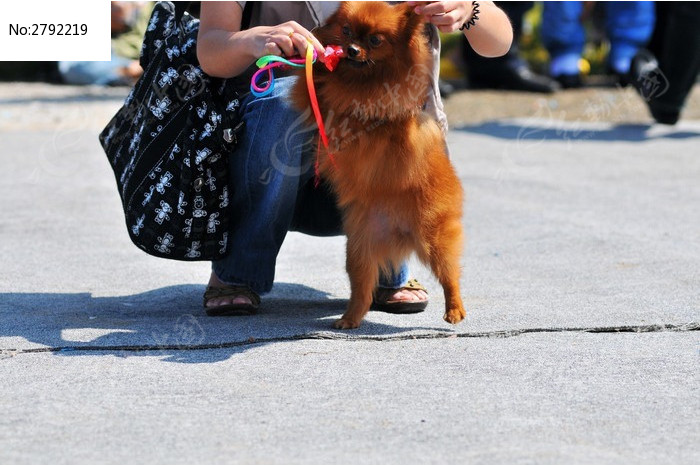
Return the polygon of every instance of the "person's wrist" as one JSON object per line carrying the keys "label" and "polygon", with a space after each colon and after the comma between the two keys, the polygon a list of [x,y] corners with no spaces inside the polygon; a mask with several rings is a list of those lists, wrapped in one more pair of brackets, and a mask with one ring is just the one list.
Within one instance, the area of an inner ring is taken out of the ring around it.
{"label": "person's wrist", "polygon": [[243,50],[246,61],[254,62],[264,54],[265,46],[263,35],[256,31],[257,27],[236,32],[234,39],[238,42],[240,49]]}
{"label": "person's wrist", "polygon": [[464,31],[468,30],[472,27],[474,27],[479,19],[480,9],[480,5],[478,1],[471,1],[471,11],[469,16],[458,30],[465,32]]}

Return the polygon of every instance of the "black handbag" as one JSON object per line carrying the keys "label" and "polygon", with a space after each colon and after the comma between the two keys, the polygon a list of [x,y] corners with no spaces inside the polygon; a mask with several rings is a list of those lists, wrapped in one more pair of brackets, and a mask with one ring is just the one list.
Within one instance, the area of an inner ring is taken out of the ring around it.
{"label": "black handbag", "polygon": [[123,106],[100,134],[99,139],[114,172],[122,202],[128,233],[134,244],[151,255],[178,260],[214,260],[226,255],[229,219],[228,156],[237,144],[236,135],[243,125],[238,116],[239,100],[233,85],[227,85],[226,80],[209,77],[203,72],[196,58],[196,41],[200,21],[184,11],[188,2],[158,2],[155,6],[145,35],[140,60],[144,72],[126,99]]}

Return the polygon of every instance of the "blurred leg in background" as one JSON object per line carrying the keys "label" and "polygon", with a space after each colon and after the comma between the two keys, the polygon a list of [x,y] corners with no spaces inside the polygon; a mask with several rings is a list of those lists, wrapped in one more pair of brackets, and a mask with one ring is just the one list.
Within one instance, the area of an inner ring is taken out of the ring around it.
{"label": "blurred leg in background", "polygon": [[608,58],[608,64],[611,72],[617,76],[623,85],[627,85],[627,79],[632,59],[637,52],[647,46],[652,35],[655,19],[654,2],[648,1],[613,1],[611,2],[603,2],[602,5],[605,9],[605,30],[610,43],[610,52]]}
{"label": "blurred leg in background", "polygon": [[[573,88],[582,86],[579,70],[579,64],[585,43],[586,37],[583,21],[590,15],[591,3],[573,1],[571,2],[544,2],[541,34],[543,42],[550,55],[550,75],[566,88]],[[605,13],[605,33],[610,43],[610,52],[608,58],[608,68],[625,85],[631,61],[637,51],[646,46],[650,38],[654,25],[654,3],[647,1],[632,1],[626,2],[615,1],[598,3]]]}
{"label": "blurred leg in background", "polygon": [[57,64],[64,83],[78,85],[133,85],[142,73],[138,60],[144,34],[147,27],[152,7],[148,2],[137,2],[111,1],[111,61],[97,62],[62,61]]}
{"label": "blurred leg in background", "polygon": [[550,78],[532,72],[527,64],[519,55],[518,43],[522,33],[523,15],[533,6],[533,2],[496,2],[499,8],[504,10],[511,20],[514,30],[514,38],[512,46],[506,55],[496,58],[484,58],[472,50],[465,37],[461,38],[461,45],[462,55],[466,68],[468,87],[473,88],[493,88],[548,93],[553,92],[559,88],[558,84]]}
{"label": "blurred leg in background", "polygon": [[579,63],[585,42],[585,32],[581,20],[584,9],[583,1],[555,1],[553,2],[544,2],[542,19],[541,36],[543,43],[550,55],[550,75],[555,79],[565,88],[575,88],[581,86],[581,79],[579,73]]}
{"label": "blurred leg in background", "polygon": [[629,79],[649,106],[650,112],[656,121],[663,124],[674,124],[678,121],[682,109],[700,71],[700,4],[695,2],[656,2],[656,26],[647,50],[642,50],[633,58]]}

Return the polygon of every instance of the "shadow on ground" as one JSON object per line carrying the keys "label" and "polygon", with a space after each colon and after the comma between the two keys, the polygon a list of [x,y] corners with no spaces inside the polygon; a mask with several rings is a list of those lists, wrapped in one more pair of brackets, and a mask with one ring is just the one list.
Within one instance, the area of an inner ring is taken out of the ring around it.
{"label": "shadow on ground", "polygon": [[496,121],[483,122],[479,124],[459,126],[450,129],[454,130],[484,135],[507,140],[550,141],[605,141],[628,142],[641,142],[658,139],[686,139],[700,136],[700,132],[692,130],[685,130],[677,128],[638,124],[621,124],[609,126],[605,125],[597,126],[591,123],[569,122],[559,120],[534,118],[529,120],[508,121],[504,122]]}
{"label": "shadow on ground", "polygon": [[51,352],[61,356],[96,355],[108,355],[120,357],[141,356],[159,356],[165,361],[188,363],[209,363],[225,359],[259,345],[291,341],[311,335],[335,332],[341,337],[390,335],[419,330],[446,332],[447,328],[400,327],[366,321],[361,328],[350,333],[332,330],[332,322],[343,313],[348,300],[333,298],[324,292],[299,284],[277,283],[272,293],[265,297],[260,312],[255,316],[223,317],[207,317],[202,308],[201,297],[205,287],[191,284],[165,287],[134,295],[113,297],[95,297],[88,293],[0,293],[0,338],[6,338],[0,349],[7,353],[19,350],[31,350]]}

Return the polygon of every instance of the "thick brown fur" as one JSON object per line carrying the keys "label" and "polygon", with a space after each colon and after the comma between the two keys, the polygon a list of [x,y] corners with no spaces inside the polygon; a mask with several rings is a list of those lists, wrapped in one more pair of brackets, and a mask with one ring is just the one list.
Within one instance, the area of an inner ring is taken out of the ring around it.
{"label": "thick brown fur", "polygon": [[[436,122],[420,110],[429,90],[431,57],[423,23],[408,5],[391,6],[383,2],[343,2],[338,10],[315,34],[323,44],[342,45],[346,53],[355,46],[356,58],[344,57],[334,72],[328,72],[321,63],[314,66],[315,86],[330,142],[328,150],[320,149],[320,173],[333,187],[344,215],[344,229],[347,235],[347,269],[351,285],[351,296],[347,310],[334,326],[341,329],[357,328],[369,309],[378,279],[378,269],[398,264],[413,252],[432,269],[444,289],[446,308],[444,319],[454,325],[465,317],[459,286],[460,266],[463,238],[461,222],[463,194],[460,182],[446,154],[444,137]],[[302,77],[293,88],[293,102],[301,110],[308,110],[310,106],[306,85]]]}

